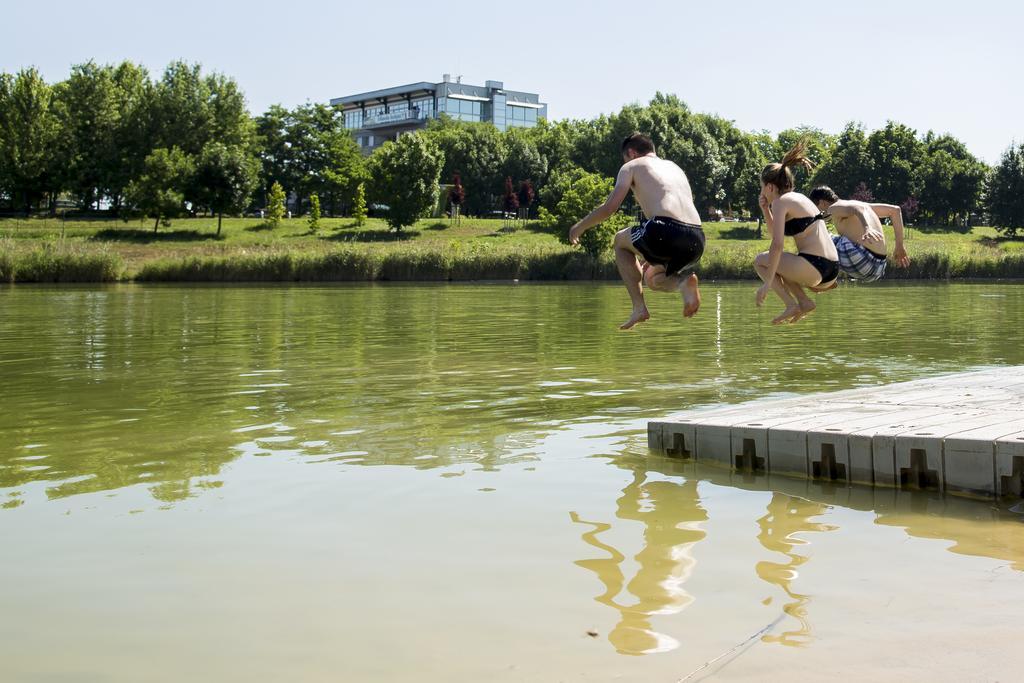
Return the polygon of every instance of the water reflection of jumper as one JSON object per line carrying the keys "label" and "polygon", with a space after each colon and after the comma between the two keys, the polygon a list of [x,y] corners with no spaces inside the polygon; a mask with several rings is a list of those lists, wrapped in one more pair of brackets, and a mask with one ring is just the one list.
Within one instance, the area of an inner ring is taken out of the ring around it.
{"label": "water reflection of jumper", "polygon": [[[802,646],[808,644],[811,638],[811,627],[807,617],[807,608],[810,602],[810,596],[794,592],[792,582],[799,577],[798,568],[810,558],[794,551],[798,546],[805,545],[808,541],[796,535],[800,532],[825,531],[835,530],[835,526],[809,521],[814,517],[822,516],[830,508],[826,505],[774,492],[767,508],[767,513],[758,520],[760,531],[757,538],[764,548],[783,554],[789,559],[786,563],[763,561],[757,563],[755,568],[759,577],[765,581],[780,587],[791,600],[783,606],[784,612],[799,621],[799,628],[776,634],[763,635],[762,641],[792,646]],[[766,604],[772,600],[768,597]]]}
{"label": "water reflection of jumper", "polygon": [[[698,525],[708,519],[706,512],[700,505],[696,482],[645,481],[645,473],[637,471],[617,502],[616,516],[620,519],[639,521],[644,525],[644,547],[634,558],[639,566],[634,577],[627,583],[621,567],[626,556],[597,537],[612,528],[611,524],[583,520],[575,513],[570,513],[573,521],[594,527],[581,536],[586,543],[607,553],[608,557],[576,561],[576,564],[595,573],[606,589],[594,599],[619,611],[620,619],[609,635],[609,640],[619,653],[637,655],[668,651],[678,647],[678,642],[669,636],[658,632],[651,625],[651,616],[675,614],[685,609],[694,599],[683,587],[696,564],[691,548],[707,535]],[[633,598],[619,597],[624,588]]]}

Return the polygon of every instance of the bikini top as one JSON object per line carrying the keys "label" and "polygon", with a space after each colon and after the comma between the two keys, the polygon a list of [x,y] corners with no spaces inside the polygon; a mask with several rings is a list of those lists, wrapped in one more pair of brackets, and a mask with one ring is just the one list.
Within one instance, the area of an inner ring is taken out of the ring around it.
{"label": "bikini top", "polygon": [[819,220],[825,220],[830,216],[820,211],[817,215],[807,217],[793,218],[786,221],[784,225],[784,234],[787,236],[794,236],[799,234],[806,230],[812,224]]}

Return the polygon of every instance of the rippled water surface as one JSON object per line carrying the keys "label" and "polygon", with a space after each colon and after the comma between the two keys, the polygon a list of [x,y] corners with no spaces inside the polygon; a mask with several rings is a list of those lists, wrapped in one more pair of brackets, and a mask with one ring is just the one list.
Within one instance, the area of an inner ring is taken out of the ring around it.
{"label": "rippled water surface", "polygon": [[754,285],[708,284],[699,316],[684,322],[674,297],[652,295],[652,320],[632,333],[616,331],[629,309],[621,286],[588,283],[567,285],[449,285],[214,287],[9,288],[0,290],[0,681],[300,680],[305,681],[677,681],[689,675],[739,680],[818,680],[843,676],[875,680],[1014,680],[1023,666],[1018,609],[1024,602],[1024,506],[743,475],[663,458],[646,450],[645,421],[697,406],[859,387],[982,367],[1024,363],[1024,286],[991,284],[846,287],[819,298],[819,311],[798,326],[772,328],[773,309],[754,309]]}

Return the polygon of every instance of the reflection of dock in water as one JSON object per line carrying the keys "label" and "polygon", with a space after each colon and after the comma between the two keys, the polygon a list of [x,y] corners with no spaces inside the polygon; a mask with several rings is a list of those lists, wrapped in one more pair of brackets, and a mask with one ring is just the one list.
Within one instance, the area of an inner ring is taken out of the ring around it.
{"label": "reflection of dock in water", "polygon": [[1002,496],[1017,498],[1024,496],[1024,366],[1015,366],[863,389],[745,404],[716,409],[691,411],[669,420],[649,423],[648,441],[651,448],[679,458],[715,463],[754,473],[769,473],[848,484],[859,483],[891,488],[933,490],[987,498]]}
{"label": "reflection of dock in water", "polygon": [[[581,535],[586,543],[606,553],[607,557],[576,561],[577,565],[594,572],[606,589],[594,600],[619,611],[621,618],[608,637],[619,653],[639,655],[665,651],[677,648],[678,642],[670,636],[657,632],[652,626],[650,617],[680,613],[695,599],[686,590],[685,585],[696,563],[691,548],[707,534],[698,526],[708,518],[700,503],[696,482],[646,481],[644,474],[638,471],[617,501],[616,518],[643,523],[644,546],[634,558],[639,567],[628,583],[622,568],[626,555],[598,537],[614,527],[609,523],[585,520],[571,512],[572,521],[593,527]],[[621,597],[624,589],[633,598],[629,602]]]}
{"label": "reflection of dock in water", "polygon": [[929,491],[876,488],[856,485],[848,486],[829,481],[795,479],[788,476],[732,471],[690,460],[680,460],[674,457],[651,457],[647,463],[650,470],[673,476],[751,491],[767,491],[806,501],[823,509],[833,506],[874,513],[877,525],[903,528],[910,537],[945,541],[951,544],[945,549],[956,554],[993,559],[1008,562],[1015,570],[1024,571],[1024,503],[1012,500],[1003,502],[981,501]]}

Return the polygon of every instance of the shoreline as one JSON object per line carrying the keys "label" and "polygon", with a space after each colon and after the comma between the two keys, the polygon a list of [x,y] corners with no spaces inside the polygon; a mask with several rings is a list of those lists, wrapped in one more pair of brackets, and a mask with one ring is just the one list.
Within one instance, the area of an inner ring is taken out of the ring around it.
{"label": "shoreline", "polygon": [[[462,226],[424,220],[402,235],[385,230],[382,222],[373,218],[362,228],[334,218],[320,233],[311,233],[302,219],[293,219],[274,232],[242,219],[230,219],[221,237],[209,233],[205,220],[175,221],[174,230],[157,234],[131,228],[112,230],[88,223],[69,223],[66,236],[53,224],[42,221],[39,227],[5,231],[0,221],[0,283],[207,282],[404,282],[555,281],[619,281],[612,253],[596,257],[560,241],[561,232],[553,233],[530,223],[508,232],[500,220],[466,220]],[[913,230],[905,243],[912,263],[906,270],[890,266],[884,280],[896,281],[1024,280],[1024,242],[999,239],[991,228],[978,228],[966,233]],[[756,255],[767,248],[768,240],[757,236],[753,224],[707,223],[708,247],[696,271],[703,280],[759,281],[752,265]]]}

